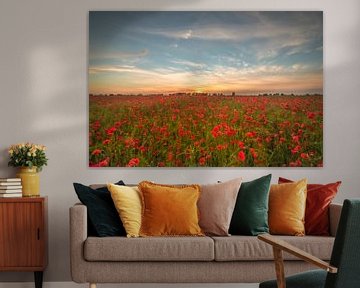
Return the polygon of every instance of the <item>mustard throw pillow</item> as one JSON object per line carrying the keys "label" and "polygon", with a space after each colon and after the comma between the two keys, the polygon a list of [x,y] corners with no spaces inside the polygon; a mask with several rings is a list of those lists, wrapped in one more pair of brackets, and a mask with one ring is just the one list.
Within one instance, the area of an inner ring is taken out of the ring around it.
{"label": "mustard throw pillow", "polygon": [[148,181],[144,181],[139,184],[139,188],[141,192],[143,210],[142,215],[142,223],[140,231],[140,236],[198,236],[202,236],[203,234],[198,223],[199,220],[198,215],[197,203],[200,193],[200,187],[197,185],[189,185],[177,186],[156,184]]}
{"label": "mustard throw pillow", "polygon": [[299,236],[303,236],[305,233],[304,221],[306,204],[307,188],[307,179],[303,179],[297,182],[281,184],[275,184],[271,185],[269,197],[269,228],[271,234],[294,235]]}
{"label": "mustard throw pillow", "polygon": [[113,200],[116,208],[124,227],[126,231],[127,237],[139,237],[139,232],[141,225],[141,216],[142,208],[140,192],[138,187],[134,187],[122,186],[112,184],[108,184],[107,186]]}

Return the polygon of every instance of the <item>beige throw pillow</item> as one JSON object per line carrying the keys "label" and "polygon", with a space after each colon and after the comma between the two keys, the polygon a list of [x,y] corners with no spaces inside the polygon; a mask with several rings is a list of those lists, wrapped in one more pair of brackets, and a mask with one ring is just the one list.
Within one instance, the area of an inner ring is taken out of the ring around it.
{"label": "beige throw pillow", "polygon": [[242,182],[242,178],[237,178],[226,182],[216,184],[200,185],[201,192],[198,205],[200,216],[199,224],[204,233],[208,235],[221,236],[229,236],[228,232],[238,193]]}

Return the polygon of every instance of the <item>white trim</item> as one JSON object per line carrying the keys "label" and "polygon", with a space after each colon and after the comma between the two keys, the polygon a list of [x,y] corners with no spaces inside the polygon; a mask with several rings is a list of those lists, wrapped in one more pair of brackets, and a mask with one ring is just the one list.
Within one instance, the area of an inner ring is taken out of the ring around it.
{"label": "white trim", "polygon": [[[254,283],[250,284],[237,284],[239,283],[231,284],[212,284],[205,283],[201,284],[97,284],[97,288],[159,288],[258,288],[258,284]],[[43,288],[87,288],[90,286],[87,284],[79,284],[72,282],[44,282]],[[0,288],[34,288],[34,283],[32,282],[0,282]]]}

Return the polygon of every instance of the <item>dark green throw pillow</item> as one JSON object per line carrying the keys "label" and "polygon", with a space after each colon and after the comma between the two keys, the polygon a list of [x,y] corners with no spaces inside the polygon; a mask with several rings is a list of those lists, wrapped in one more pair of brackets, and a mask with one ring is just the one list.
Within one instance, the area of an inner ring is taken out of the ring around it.
{"label": "dark green throw pillow", "polygon": [[[89,230],[89,235],[94,234],[94,236],[104,237],[109,236],[126,236],[126,233],[121,221],[118,213],[115,207],[110,193],[106,187],[102,187],[97,189],[93,189],[87,186],[77,183],[73,183],[76,193],[80,201],[87,207]],[[123,181],[118,181],[120,182],[114,183],[117,185],[125,185]]]}
{"label": "dark green throw pillow", "polygon": [[268,220],[268,207],[269,191],[271,179],[271,174],[267,175],[249,182],[242,182],[237,198],[229,229],[229,233],[233,235],[251,235],[255,236],[262,233],[269,233]]}

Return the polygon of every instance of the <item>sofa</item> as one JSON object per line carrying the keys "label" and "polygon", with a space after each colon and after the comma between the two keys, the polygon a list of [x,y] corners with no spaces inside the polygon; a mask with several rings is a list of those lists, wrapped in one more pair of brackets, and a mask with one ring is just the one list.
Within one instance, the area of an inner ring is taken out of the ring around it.
{"label": "sofa", "polygon": [[[88,235],[87,207],[78,203],[70,208],[70,247],[71,273],[73,281],[80,283],[89,283],[91,288],[95,288],[97,283],[255,283],[274,278],[275,272],[271,247],[253,236],[206,237],[155,237],[137,238],[115,237],[94,237]],[[329,207],[330,227],[330,236],[278,236],[282,239],[326,261],[330,258],[342,206],[334,203]],[[313,266],[284,253],[285,273],[290,274],[312,269]]]}

